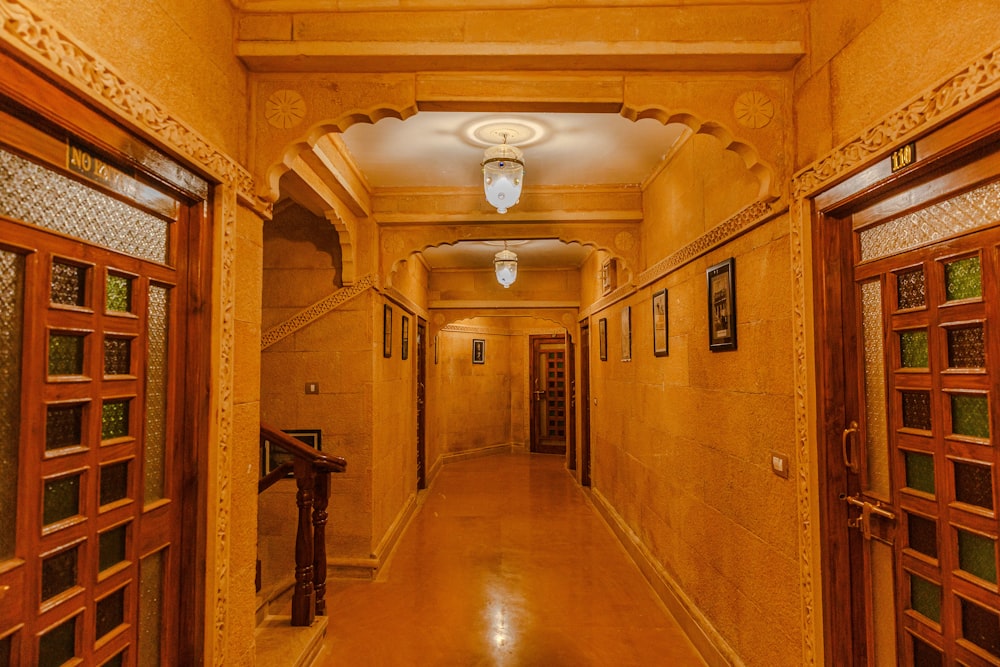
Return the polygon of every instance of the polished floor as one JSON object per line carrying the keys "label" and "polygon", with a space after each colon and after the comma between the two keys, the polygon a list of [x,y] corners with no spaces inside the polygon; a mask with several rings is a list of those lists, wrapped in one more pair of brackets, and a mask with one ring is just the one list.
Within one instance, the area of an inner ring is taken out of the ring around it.
{"label": "polished floor", "polygon": [[327,592],[329,625],[318,667],[415,666],[481,667],[684,666],[705,664],[567,471],[560,456],[508,454],[459,461],[443,467],[376,582],[331,581]]}

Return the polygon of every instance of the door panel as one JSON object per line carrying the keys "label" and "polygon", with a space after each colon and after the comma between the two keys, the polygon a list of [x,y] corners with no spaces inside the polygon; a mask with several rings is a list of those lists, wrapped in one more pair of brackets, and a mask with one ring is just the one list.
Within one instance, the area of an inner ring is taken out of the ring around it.
{"label": "door panel", "polygon": [[567,428],[567,370],[565,337],[533,336],[529,338],[532,351],[531,385],[532,389],[532,434],[531,451],[542,453],[564,454],[566,450]]}

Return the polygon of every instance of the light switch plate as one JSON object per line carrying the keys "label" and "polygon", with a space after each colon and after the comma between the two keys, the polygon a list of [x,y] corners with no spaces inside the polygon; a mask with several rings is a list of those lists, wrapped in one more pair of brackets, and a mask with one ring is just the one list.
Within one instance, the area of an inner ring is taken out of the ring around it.
{"label": "light switch plate", "polygon": [[319,386],[318,382],[309,382],[305,384],[305,394],[319,394]]}
{"label": "light switch plate", "polygon": [[788,479],[789,475],[789,459],[787,455],[772,451],[770,454],[771,467],[773,472],[780,477]]}

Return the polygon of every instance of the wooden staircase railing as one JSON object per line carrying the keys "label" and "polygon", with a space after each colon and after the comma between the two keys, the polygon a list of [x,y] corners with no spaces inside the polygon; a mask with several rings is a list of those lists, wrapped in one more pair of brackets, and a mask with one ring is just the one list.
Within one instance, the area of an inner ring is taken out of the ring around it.
{"label": "wooden staircase railing", "polygon": [[283,464],[259,479],[258,493],[262,492],[292,471],[297,483],[296,502],[298,513],[295,553],[295,582],[292,600],[291,626],[310,626],[317,615],[325,615],[326,567],[326,547],[325,540],[329,494],[329,474],[346,470],[346,460],[340,457],[329,456],[262,422],[260,426],[260,438],[293,456],[293,462]]}

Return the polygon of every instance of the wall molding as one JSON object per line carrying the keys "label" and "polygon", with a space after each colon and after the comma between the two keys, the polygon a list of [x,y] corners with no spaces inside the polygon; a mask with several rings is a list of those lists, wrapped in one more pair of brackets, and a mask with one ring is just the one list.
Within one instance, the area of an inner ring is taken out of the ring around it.
{"label": "wall molding", "polygon": [[931,130],[938,125],[966,110],[1000,89],[1000,46],[975,60],[967,66],[916,97],[793,176],[792,185],[792,199],[800,199],[811,195],[845,178],[896,146]]}
{"label": "wall molding", "polygon": [[362,294],[369,289],[377,289],[377,279],[375,274],[368,274],[350,286],[339,289],[280,323],[268,329],[261,337],[261,347],[262,351],[288,336],[311,324],[350,300]]}

